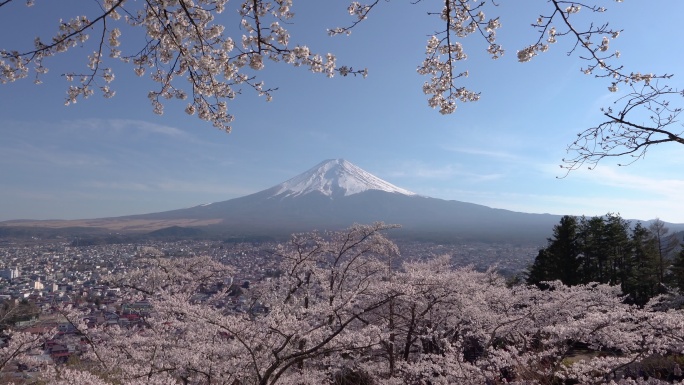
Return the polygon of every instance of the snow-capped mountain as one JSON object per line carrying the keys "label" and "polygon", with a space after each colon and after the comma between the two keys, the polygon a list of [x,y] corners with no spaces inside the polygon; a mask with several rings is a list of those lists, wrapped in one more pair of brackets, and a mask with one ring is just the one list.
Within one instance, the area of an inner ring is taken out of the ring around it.
{"label": "snow-capped mountain", "polygon": [[[402,225],[402,229],[394,232],[420,240],[429,240],[437,242],[501,241],[518,243],[531,242],[542,245],[560,219],[560,215],[522,213],[452,200],[445,200],[421,196],[387,182],[342,159],[324,161],[307,171],[271,188],[246,196],[225,201],[199,205],[190,208],[124,217],[69,221],[15,221],[0,223],[0,237],[4,226],[17,226],[22,234],[26,226],[38,228],[78,228],[79,234],[88,228],[103,232],[147,232],[160,229],[152,235],[192,235],[201,233],[236,239],[262,239],[266,237],[285,237],[294,232],[317,230],[334,230],[343,228],[355,223],[371,223],[377,221]],[[670,229],[682,229],[670,223]]]}
{"label": "snow-capped mountain", "polygon": [[369,223],[380,221],[402,225],[402,231],[442,239],[482,239],[523,238],[543,241],[560,216],[541,214],[529,214],[491,208],[477,204],[431,198],[419,195],[383,180],[343,159],[325,160],[311,169],[271,188],[239,198],[178,210],[125,217],[127,219],[158,223],[212,223],[215,230],[223,233],[256,235],[271,234],[284,235],[299,231],[340,229],[355,223]]}
{"label": "snow-capped mountain", "polygon": [[295,197],[315,192],[331,197],[348,196],[371,190],[376,190],[410,196],[417,195],[412,192],[396,186],[373,175],[343,159],[330,159],[322,162],[311,169],[267,190],[273,192],[272,197]]}
{"label": "snow-capped mountain", "polygon": [[543,242],[559,219],[558,215],[520,213],[463,202],[438,199],[421,196],[387,182],[342,159],[324,161],[313,168],[282,183],[265,190],[239,198],[170,211],[114,218],[107,218],[79,222],[77,226],[90,226],[121,231],[146,231],[178,226],[202,228],[218,236],[238,237],[283,236],[300,231],[341,229],[355,223],[369,223],[380,221],[402,225],[401,233],[414,235],[417,239],[432,239],[440,242],[460,240],[503,240]]}

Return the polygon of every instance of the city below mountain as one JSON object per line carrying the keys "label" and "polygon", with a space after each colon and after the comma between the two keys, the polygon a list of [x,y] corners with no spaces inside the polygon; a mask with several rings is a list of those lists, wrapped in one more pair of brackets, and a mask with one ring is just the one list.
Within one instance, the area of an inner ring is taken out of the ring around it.
{"label": "city below mountain", "polygon": [[273,237],[281,238],[295,232],[317,230],[336,230],[357,223],[370,223],[378,221],[402,225],[401,229],[392,233],[414,239],[445,242],[480,241],[486,242],[543,243],[559,220],[561,215],[521,213],[469,203],[421,196],[385,181],[342,159],[325,160],[313,168],[289,180],[263,191],[235,199],[164,212],[102,219],[57,221],[9,221],[0,223],[0,236],[9,236],[30,228],[59,229],[72,235],[96,230],[123,233],[148,233],[152,236],[198,236],[202,234],[235,238]]}

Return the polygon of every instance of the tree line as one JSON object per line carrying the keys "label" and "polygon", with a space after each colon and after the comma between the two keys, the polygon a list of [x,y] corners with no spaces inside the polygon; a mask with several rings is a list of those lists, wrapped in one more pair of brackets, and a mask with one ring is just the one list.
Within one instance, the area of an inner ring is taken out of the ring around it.
{"label": "tree line", "polygon": [[676,233],[671,233],[662,221],[657,219],[646,227],[641,223],[632,224],[618,215],[610,213],[604,216],[582,217],[564,216],[554,228],[552,237],[548,239],[548,245],[541,249],[527,272],[527,283],[543,286],[544,282],[558,280],[567,285],[588,284],[594,282],[620,286],[628,301],[635,304],[642,305],[655,296],[675,289],[684,290],[684,250]]}

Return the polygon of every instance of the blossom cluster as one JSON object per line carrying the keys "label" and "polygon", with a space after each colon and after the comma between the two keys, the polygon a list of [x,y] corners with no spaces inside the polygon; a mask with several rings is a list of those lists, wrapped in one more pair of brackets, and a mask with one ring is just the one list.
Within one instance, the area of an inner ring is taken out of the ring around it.
{"label": "blossom cluster", "polygon": [[[280,62],[328,76],[368,75],[368,70],[338,64],[338,58],[332,53],[319,53],[292,37],[288,28],[294,21],[293,0],[239,0],[232,6],[240,20],[235,24],[228,22],[228,0],[98,0],[93,12],[59,21],[56,32],[48,39],[37,37],[32,48],[24,51],[0,49],[0,83],[14,82],[35,73],[34,83],[39,83],[48,70],[46,63],[53,56],[79,49],[93,50],[87,56],[82,71],[75,70],[62,74],[69,83],[65,103],[72,104],[97,92],[108,98],[115,95],[112,59],[129,63],[136,76],[148,76],[155,84],[148,96],[154,113],[163,114],[167,99],[185,101],[185,112],[212,123],[217,128],[230,131],[234,116],[229,110],[230,102],[248,90],[270,102],[276,87],[267,86],[260,78],[260,73],[273,63]],[[502,25],[496,1],[442,0],[416,3],[436,5],[428,14],[437,26],[430,32],[423,59],[416,71],[427,79],[422,88],[430,106],[443,114],[453,113],[459,103],[479,100],[480,93],[471,89],[467,75],[476,73],[463,67],[469,56],[466,39],[479,40],[486,55],[493,59],[501,58],[505,53],[496,36]],[[616,61],[621,53],[610,49],[622,30],[612,28],[606,20],[600,20],[608,9],[593,2],[578,2],[551,0],[542,9],[532,26],[538,37],[517,50],[518,62],[528,62],[562,40],[569,41],[568,55],[576,54],[587,63],[581,70],[585,74],[609,79],[608,91],[617,92],[622,85],[651,87],[655,80],[670,78],[667,74],[643,74],[625,71]],[[385,3],[377,0],[367,2],[349,1],[345,11],[354,19],[349,26],[328,29],[329,35],[350,34],[355,26],[370,19],[370,14]],[[15,6],[7,1],[0,3],[4,7]]]}
{"label": "blossom cluster", "polygon": [[[640,362],[660,356],[663,363],[657,370],[671,372],[670,380],[684,381],[675,359],[684,351],[683,310],[657,309],[654,304],[641,309],[624,303],[619,287],[594,284],[569,287],[557,282],[546,282],[546,289],[523,285],[511,286],[492,269],[482,272],[469,267],[453,268],[449,255],[429,258],[401,258],[397,246],[380,232],[395,227],[381,224],[355,225],[341,232],[297,234],[271,251],[280,261],[280,275],[254,284],[242,298],[244,312],[232,312],[225,282],[232,269],[207,257],[146,259],[138,261],[138,268],[129,274],[107,278],[110,285],[117,283],[131,300],[145,298],[154,308],[142,324],[129,328],[116,326],[88,327],[79,311],[67,310],[63,314],[88,344],[79,366],[57,366],[33,362],[44,382],[59,384],[309,384],[362,382],[390,385],[412,383],[467,384],[477,383],[546,384],[566,381],[585,384],[667,384],[653,377],[645,382],[650,366]],[[20,333],[10,340],[15,351],[0,350],[0,360],[23,359],[30,353],[23,346],[37,347],[42,341]]]}
{"label": "blossom cluster", "polygon": [[[114,79],[112,68],[105,65],[106,60],[115,59],[132,64],[134,73],[138,76],[148,75],[159,87],[149,92],[148,97],[156,114],[164,114],[164,101],[170,99],[189,100],[185,110],[189,114],[196,114],[200,119],[212,122],[215,127],[228,131],[234,118],[228,111],[228,103],[247,88],[271,101],[273,90],[257,79],[256,73],[266,67],[266,60],[305,67],[315,73],[322,73],[327,76],[357,74],[366,75],[366,70],[355,70],[348,66],[337,68],[335,55],[329,53],[324,55],[313,52],[305,45],[290,46],[290,34],[284,26],[293,17],[292,0],[244,0],[237,6],[241,20],[239,31],[228,31],[220,19],[228,0],[149,0],[141,3],[127,0],[100,0],[102,13],[93,17],[79,16],[59,23],[59,32],[52,37],[50,44],[37,37],[32,50],[25,52],[1,50],[0,55],[0,83],[12,82],[28,76],[33,65],[37,84],[47,69],[43,64],[46,58],[87,45],[93,30],[101,29],[94,53],[88,55],[84,73],[72,72],[64,74],[65,79],[76,84],[69,85],[65,105],[75,103],[81,98],[88,98],[98,90],[106,97],[113,97],[115,92],[111,84]],[[146,36],[141,45],[125,49],[131,42],[123,37],[135,34],[135,29],[142,29]]]}
{"label": "blossom cluster", "polygon": [[503,55],[504,50],[496,41],[496,30],[502,27],[499,18],[487,18],[483,10],[484,2],[472,7],[469,2],[448,0],[439,14],[441,21],[447,25],[442,32],[437,32],[429,38],[425,52],[426,58],[417,70],[419,74],[430,77],[429,81],[425,82],[423,86],[423,92],[429,96],[428,105],[433,108],[438,108],[441,114],[450,114],[456,110],[457,102],[479,101],[480,94],[465,87],[457,85],[457,80],[468,76],[468,70],[459,71],[456,67],[458,63],[467,59],[467,55],[458,39],[463,39],[478,32],[488,44],[486,50],[494,60]]}

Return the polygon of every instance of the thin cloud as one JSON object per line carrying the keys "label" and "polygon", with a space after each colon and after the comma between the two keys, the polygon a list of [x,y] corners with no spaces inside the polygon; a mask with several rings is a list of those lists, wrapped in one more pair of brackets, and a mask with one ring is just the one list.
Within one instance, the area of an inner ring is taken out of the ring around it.
{"label": "thin cloud", "polygon": [[78,130],[76,131],[88,130],[99,134],[103,133],[116,136],[123,135],[128,136],[133,134],[152,135],[158,135],[167,137],[173,139],[180,139],[193,141],[197,140],[192,135],[178,128],[166,125],[159,124],[141,120],[125,119],[79,119],[75,120],[62,121],[58,123],[59,128],[70,131]]}
{"label": "thin cloud", "polygon": [[330,134],[324,131],[320,130],[316,131],[312,130],[306,131],[307,135],[315,140],[320,141],[326,141],[330,140]]}
{"label": "thin cloud", "polygon": [[244,188],[237,188],[219,183],[196,182],[176,180],[164,180],[140,182],[99,181],[95,180],[81,183],[81,186],[85,188],[139,192],[172,192],[213,194],[226,195],[226,200],[232,197],[245,195],[253,193],[255,191]]}
{"label": "thin cloud", "polygon": [[614,196],[591,196],[541,195],[525,195],[518,198],[509,195],[502,198],[500,207],[517,211],[530,212],[550,212],[542,208],[554,207],[551,213],[556,214],[581,215],[592,216],[603,215],[610,212],[619,213],[623,218],[630,219],[648,220],[658,217],[669,222],[682,222],[681,218],[684,218],[684,207],[674,204],[672,200],[655,199],[651,197],[637,198],[626,198]]}
{"label": "thin cloud", "polygon": [[623,92],[613,93],[608,91],[595,99],[592,105],[591,112],[600,112],[601,108],[612,106],[614,102],[622,97],[626,94]]}
{"label": "thin cloud", "polygon": [[447,151],[459,153],[483,156],[501,159],[514,160],[520,160],[521,158],[517,155],[502,151],[489,150],[485,149],[470,148],[460,147],[450,147],[446,146],[442,147]]}
{"label": "thin cloud", "polygon": [[8,163],[15,167],[20,164],[29,165],[27,164],[42,165],[49,164],[64,167],[91,168],[112,163],[104,157],[91,154],[86,154],[74,151],[58,149],[50,145],[36,145],[23,141],[13,143],[8,146],[0,146],[3,156],[0,160],[0,164],[4,163]]}
{"label": "thin cloud", "polygon": [[630,173],[622,169],[618,172],[614,167],[599,167],[589,172],[580,173],[582,177],[594,183],[606,186],[615,187],[625,190],[630,190],[648,193],[651,198],[655,196],[667,197],[673,199],[680,199],[684,188],[684,180],[680,179],[663,179]]}
{"label": "thin cloud", "polygon": [[401,169],[395,170],[388,173],[389,177],[414,178],[437,179],[447,179],[459,174],[459,172],[456,167],[452,165],[448,165],[440,167],[430,167],[419,164],[405,164]]}
{"label": "thin cloud", "polygon": [[405,165],[400,169],[389,172],[388,175],[393,178],[435,179],[448,180],[454,178],[465,178],[471,182],[478,182],[496,180],[504,177],[504,174],[496,173],[483,174],[466,171],[459,165],[454,165],[450,164],[439,167],[431,167],[418,163]]}
{"label": "thin cloud", "polygon": [[53,191],[46,191],[31,189],[16,188],[4,186],[0,186],[0,197],[19,197],[25,199],[29,199],[33,201],[58,201],[58,197],[54,193]]}
{"label": "thin cloud", "polygon": [[81,186],[85,188],[90,188],[110,190],[135,191],[145,191],[147,192],[155,190],[152,185],[148,183],[128,182],[104,181],[89,181],[81,183]]}
{"label": "thin cloud", "polygon": [[211,183],[203,182],[201,183],[189,181],[173,180],[167,180],[165,181],[161,181],[156,184],[161,190],[166,191],[215,194],[224,194],[231,197],[247,195],[255,192],[256,191],[245,188],[219,183]]}
{"label": "thin cloud", "polygon": [[603,215],[609,212],[618,213],[624,218],[646,220],[658,217],[669,222],[684,222],[684,206],[675,204],[676,200],[664,199],[655,199],[651,196],[638,197],[632,198],[612,195],[604,196],[592,195],[590,190],[587,194],[570,195],[517,193],[500,191],[499,192],[462,189],[431,189],[418,192],[422,194],[443,199],[453,199],[461,201],[485,205],[489,207],[529,213],[546,213],[560,215],[580,215],[592,216]]}
{"label": "thin cloud", "polygon": [[41,136],[59,137],[62,138],[66,137],[75,138],[68,135],[72,134],[85,135],[87,130],[88,133],[124,135],[130,135],[134,133],[153,135],[160,135],[176,139],[181,138],[185,140],[196,140],[195,137],[187,132],[175,127],[141,120],[127,119],[94,119],[80,119],[55,121],[3,121],[1,126],[5,127],[12,131],[21,131],[34,133],[39,131]]}
{"label": "thin cloud", "polygon": [[144,132],[154,134],[159,134],[174,137],[185,137],[189,136],[187,133],[177,128],[169,126],[137,120],[117,119],[113,119],[105,121],[111,128],[119,130],[134,129]]}

